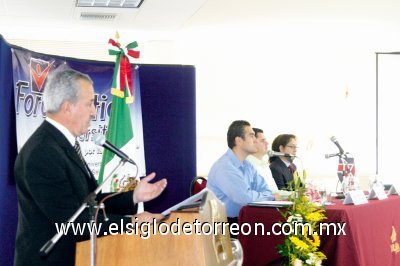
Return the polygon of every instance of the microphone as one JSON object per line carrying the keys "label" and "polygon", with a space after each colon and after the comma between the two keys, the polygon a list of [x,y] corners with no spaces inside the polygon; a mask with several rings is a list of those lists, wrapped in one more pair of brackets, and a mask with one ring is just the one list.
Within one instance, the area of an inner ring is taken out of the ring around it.
{"label": "microphone", "polygon": [[337,154],[325,154],[325,158],[328,159],[332,157],[339,156],[340,156],[340,153],[335,153]]}
{"label": "microphone", "polygon": [[280,156],[289,157],[296,157],[293,155],[285,153],[277,152],[270,150],[268,150],[267,153],[269,157],[276,157]]}
{"label": "microphone", "polygon": [[112,152],[123,160],[128,162],[136,166],[136,163],[127,155],[123,152],[108,141],[105,139],[104,135],[100,134],[95,134],[93,138],[94,143],[97,145],[102,146],[108,150]]}
{"label": "microphone", "polygon": [[345,153],[343,149],[340,145],[338,141],[335,136],[333,136],[329,139],[338,147],[340,154],[344,154]]}
{"label": "microphone", "polygon": [[343,154],[346,158],[348,153],[349,154],[347,151],[346,153],[342,154],[341,153],[331,154],[325,154],[325,158],[328,159],[332,157],[339,156],[340,158]]}

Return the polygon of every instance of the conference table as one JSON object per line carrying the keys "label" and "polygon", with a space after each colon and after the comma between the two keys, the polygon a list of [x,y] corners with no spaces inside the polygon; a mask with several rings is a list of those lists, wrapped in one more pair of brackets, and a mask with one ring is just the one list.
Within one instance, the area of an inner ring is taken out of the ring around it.
{"label": "conference table", "polygon": [[[328,236],[326,231],[321,237],[321,251],[327,256],[327,260],[323,260],[323,265],[350,265],[355,266],[360,265],[400,265],[400,196],[394,195],[382,200],[369,200],[368,204],[356,205],[342,205],[343,200],[333,199],[333,205],[326,206],[326,214],[328,223],[340,224],[337,231],[338,235],[333,235],[331,230]],[[276,246],[283,243],[284,235],[274,235],[272,232],[272,225],[277,222],[283,222],[284,221],[277,208],[246,206],[241,209],[239,216],[239,225],[261,223],[263,224],[265,229],[272,233],[269,235],[254,234],[254,232],[248,235],[248,227],[243,227],[245,230],[237,236],[243,248],[244,256],[243,265],[280,265],[282,260],[277,251]],[[341,226],[343,230],[339,230]]]}

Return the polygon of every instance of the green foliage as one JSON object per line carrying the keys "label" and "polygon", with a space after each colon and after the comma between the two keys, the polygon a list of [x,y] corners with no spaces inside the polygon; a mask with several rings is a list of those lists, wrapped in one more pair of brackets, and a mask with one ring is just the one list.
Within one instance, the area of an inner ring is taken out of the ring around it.
{"label": "green foliage", "polygon": [[321,265],[322,261],[327,258],[323,253],[319,251],[320,244],[319,225],[320,222],[326,219],[325,210],[320,206],[310,201],[310,199],[305,195],[306,187],[302,183],[305,183],[305,171],[303,174],[303,182],[301,180],[297,172],[295,172],[294,176],[295,192],[288,199],[293,202],[293,205],[285,210],[280,212],[285,219],[287,223],[291,224],[292,232],[286,236],[283,244],[278,246],[278,253],[285,258],[284,265]]}

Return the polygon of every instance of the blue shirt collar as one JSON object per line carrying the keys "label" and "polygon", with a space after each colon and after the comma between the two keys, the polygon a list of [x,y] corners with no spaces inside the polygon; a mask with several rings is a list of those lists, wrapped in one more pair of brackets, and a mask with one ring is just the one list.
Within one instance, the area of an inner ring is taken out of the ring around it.
{"label": "blue shirt collar", "polygon": [[242,162],[240,161],[236,155],[232,150],[232,149],[229,148],[226,153],[226,154],[230,159],[234,165],[235,167],[240,169],[240,168],[245,166],[248,162],[245,160]]}

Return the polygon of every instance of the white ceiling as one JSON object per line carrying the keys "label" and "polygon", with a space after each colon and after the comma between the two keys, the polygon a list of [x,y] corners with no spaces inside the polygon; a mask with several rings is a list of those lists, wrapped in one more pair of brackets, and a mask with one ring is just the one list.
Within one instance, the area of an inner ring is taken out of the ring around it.
{"label": "white ceiling", "polygon": [[[81,8],[75,7],[75,0],[0,0],[0,33],[10,36],[12,38],[24,38],[24,35],[29,38],[38,39],[49,38],[47,39],[58,38],[70,39],[75,37],[72,33],[87,32],[90,37],[105,31],[113,31],[117,30],[121,32],[128,31],[147,32],[145,31],[160,32],[175,31],[181,27],[199,10],[206,0],[145,0],[140,7],[135,9],[119,8]],[[87,21],[80,19],[81,12],[85,13],[110,14],[116,14],[115,21]]]}
{"label": "white ceiling", "polygon": [[[349,23],[382,25],[398,27],[400,23],[400,1],[394,0],[246,0],[144,0],[139,9],[75,8],[75,0],[0,0],[0,33],[9,38],[46,39],[63,39],[72,41],[76,38],[89,40],[103,34],[108,35],[116,30],[121,32],[132,31],[136,33],[152,32],[152,38],[165,38],[177,32],[188,31],[198,28],[211,30],[228,25],[234,30],[239,27],[246,25],[252,28],[265,27],[278,23],[293,25],[305,22],[310,23]],[[81,12],[106,13],[113,13],[118,15],[114,21],[84,21],[79,18]]]}

